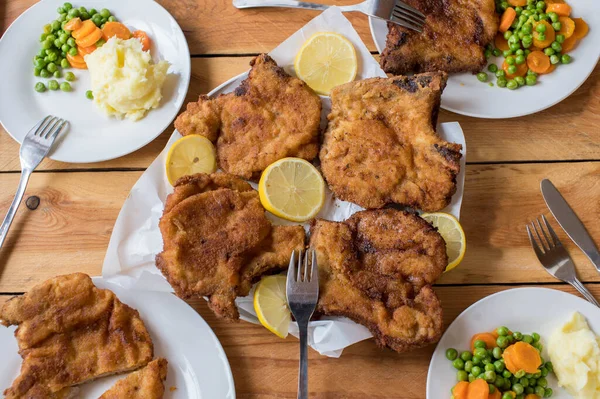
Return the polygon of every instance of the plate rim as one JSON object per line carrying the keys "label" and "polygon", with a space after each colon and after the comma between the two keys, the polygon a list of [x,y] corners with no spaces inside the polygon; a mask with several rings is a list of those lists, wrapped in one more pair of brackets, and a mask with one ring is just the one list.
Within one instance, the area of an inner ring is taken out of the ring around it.
{"label": "plate rim", "polygon": [[[140,144],[126,150],[118,151],[111,155],[105,155],[87,159],[74,161],[61,158],[55,158],[53,154],[46,157],[55,161],[73,164],[82,164],[103,162],[116,159],[130,154],[144,147],[161,135],[163,134],[177,116],[186,99],[191,81],[191,56],[187,39],[180,25],[170,12],[164,8],[161,4],[153,0],[140,0],[156,5],[161,11],[166,13],[171,21],[177,28],[188,55],[187,62],[184,66],[187,71],[186,75],[179,75],[184,79],[177,87],[185,87],[185,94],[181,99],[175,103],[177,110],[169,121],[154,135],[149,136],[147,140],[140,141]],[[0,44],[6,38],[8,33],[19,23],[21,22],[32,9],[46,3],[50,3],[50,1],[39,1],[33,4],[25,10],[9,25],[0,38]],[[19,146],[23,144],[18,138],[9,131],[4,122],[0,118],[0,124],[4,130]],[[55,2],[60,2],[60,0],[55,0]]]}

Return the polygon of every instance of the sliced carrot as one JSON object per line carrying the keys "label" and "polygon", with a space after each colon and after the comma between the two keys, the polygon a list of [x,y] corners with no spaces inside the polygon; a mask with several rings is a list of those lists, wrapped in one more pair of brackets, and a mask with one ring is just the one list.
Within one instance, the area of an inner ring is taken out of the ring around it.
{"label": "sliced carrot", "polygon": [[488,399],[501,399],[502,395],[499,389],[495,389],[494,392],[489,394]]}
{"label": "sliced carrot", "polygon": [[509,5],[516,7],[517,6],[523,7],[527,5],[527,0],[508,0]]}
{"label": "sliced carrot", "polygon": [[532,51],[527,57],[527,64],[528,68],[537,73],[543,73],[551,66],[550,59],[546,54],[541,51]]}
{"label": "sliced carrot", "polygon": [[102,38],[103,34],[103,33],[100,29],[96,27],[96,29],[89,34],[85,36],[81,37],[76,40],[76,44],[81,47],[89,47],[95,45],[96,42]]}
{"label": "sliced carrot", "polygon": [[573,20],[575,24],[575,28],[574,35],[577,39],[581,39],[586,36],[589,30],[589,27],[587,23],[581,18],[574,18]]}
{"label": "sliced carrot", "polygon": [[546,4],[563,4],[566,2],[563,0],[546,0]]}
{"label": "sliced carrot", "polygon": [[468,399],[467,395],[468,391],[469,383],[470,382],[462,381],[456,384],[452,389],[452,394],[454,399]]}
{"label": "sliced carrot", "polygon": [[93,32],[97,27],[92,20],[87,20],[83,21],[80,27],[72,32],[72,34],[73,38],[78,39],[78,38],[86,36]]}
{"label": "sliced carrot", "polygon": [[501,17],[500,23],[499,26],[499,31],[503,33],[507,31],[510,27],[515,19],[517,15],[516,11],[512,7],[508,7],[504,12]]}
{"label": "sliced carrot", "polygon": [[504,352],[503,355],[507,369],[514,374],[521,370],[525,371],[527,373],[535,374],[542,363],[538,350],[531,345],[521,341],[520,341],[508,347]]}
{"label": "sliced carrot", "polygon": [[490,333],[486,332],[484,333],[480,333],[476,334],[472,337],[470,345],[473,352],[475,348],[474,346],[475,342],[475,341],[480,340],[485,342],[487,346],[487,349],[492,349],[496,346],[497,346],[496,342],[496,338]]}
{"label": "sliced carrot", "polygon": [[87,47],[83,47],[77,46],[78,51],[78,55],[79,54],[84,57],[86,55],[90,54],[96,50],[97,48],[95,44],[94,45]]}
{"label": "sliced carrot", "polygon": [[562,53],[566,53],[574,49],[578,43],[578,39],[574,35],[569,38],[565,39],[565,40],[562,44]]}
{"label": "sliced carrot", "polygon": [[516,77],[520,76],[522,77],[526,75],[528,68],[526,63],[521,64],[519,65],[514,64],[517,68],[517,71],[513,74],[508,73],[508,68],[510,65],[506,63],[506,59],[502,65],[502,69],[504,70],[507,79],[513,79]]}
{"label": "sliced carrot", "polygon": [[[538,22],[534,25],[533,40],[533,45],[539,49],[543,49],[551,45],[555,38],[555,32],[551,24],[545,20]],[[535,30],[535,27],[540,24],[544,24],[546,27],[546,31],[544,32],[546,39],[541,41],[539,38],[540,33]]]}
{"label": "sliced carrot", "polygon": [[567,38],[571,37],[574,34],[576,27],[575,23],[571,18],[563,16],[559,16],[559,21],[561,24],[561,29],[557,33],[562,34]]}
{"label": "sliced carrot", "polygon": [[510,49],[509,45],[507,41],[501,33],[498,33],[495,38],[494,41],[495,48],[496,48],[502,51],[505,51]]}
{"label": "sliced carrot", "polygon": [[467,399],[489,399],[489,385],[485,380],[481,379],[477,379],[470,383],[469,384],[467,394]]}
{"label": "sliced carrot", "polygon": [[64,27],[64,30],[73,31],[81,27],[82,23],[81,19],[77,17],[75,18],[73,18],[66,23]]}
{"label": "sliced carrot", "polygon": [[131,33],[129,29],[123,24],[119,22],[107,22],[102,29],[103,37],[106,41],[107,40],[112,37],[116,37],[120,39],[126,40],[131,38]]}
{"label": "sliced carrot", "polygon": [[543,73],[542,73],[538,75],[543,75],[552,73],[556,68],[556,64],[551,64],[551,66]]}
{"label": "sliced carrot", "polygon": [[527,394],[527,396],[525,396],[525,399],[541,399],[538,395],[534,394]]}
{"label": "sliced carrot", "polygon": [[72,54],[67,53],[66,57],[70,65],[75,68],[82,69],[87,69],[87,66],[82,55],[78,54],[74,56],[70,55]]}
{"label": "sliced carrot", "polygon": [[548,4],[546,11],[546,13],[554,12],[560,16],[569,16],[571,12],[571,8],[568,4],[564,3],[563,4],[557,3],[553,3],[555,4]]}
{"label": "sliced carrot", "polygon": [[139,40],[142,44],[142,50],[144,51],[148,51],[151,47],[151,40],[146,32],[140,30],[136,30],[138,31],[133,32],[132,37],[133,37]]}

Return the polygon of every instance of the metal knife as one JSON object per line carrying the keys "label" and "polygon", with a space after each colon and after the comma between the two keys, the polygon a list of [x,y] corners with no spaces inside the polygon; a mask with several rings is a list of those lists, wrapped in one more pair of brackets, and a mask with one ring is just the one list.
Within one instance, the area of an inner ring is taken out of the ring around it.
{"label": "metal knife", "polygon": [[571,239],[584,253],[600,273],[600,253],[595,243],[583,224],[563,197],[550,180],[544,179],[541,183],[541,189],[545,202],[553,215],[563,229]]}

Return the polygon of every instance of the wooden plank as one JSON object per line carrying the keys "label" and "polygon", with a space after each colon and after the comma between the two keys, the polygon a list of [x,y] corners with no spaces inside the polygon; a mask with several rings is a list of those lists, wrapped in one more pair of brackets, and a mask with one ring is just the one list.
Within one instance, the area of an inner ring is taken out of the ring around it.
{"label": "wooden plank", "polygon": [[[347,348],[339,359],[327,358],[309,349],[309,373],[311,397],[326,398],[388,398],[423,399],[425,395],[427,372],[434,346],[403,354],[377,348],[372,340],[367,340]],[[291,336],[284,340],[276,337],[261,326],[244,322],[230,323],[217,319],[202,299],[188,301],[208,323],[216,334],[224,348],[231,366],[238,398],[274,399],[279,398],[296,398],[298,346],[298,340]],[[468,286],[464,287],[437,287],[436,291],[443,303],[445,326],[449,325],[461,312],[473,303],[487,296],[514,287],[498,286]],[[569,292],[578,295],[572,288],[562,284],[545,287]],[[600,299],[600,283],[588,284],[588,289]],[[0,307],[5,300],[9,296],[0,296]]]}
{"label": "wooden plank", "polygon": [[[527,117],[502,120],[489,120],[466,117],[446,111],[440,112],[440,122],[457,121],[461,123],[467,140],[469,162],[489,162],[600,159],[600,129],[596,128],[600,123],[600,65],[588,81],[568,99],[547,110]],[[248,64],[252,57],[222,57],[217,58],[196,58],[192,60],[192,78],[186,102],[195,101],[200,94],[205,94],[220,84],[248,69]],[[156,157],[163,148],[174,129],[172,124],[161,136],[143,148],[129,155],[110,161],[91,164],[68,164],[47,159],[40,165],[39,170],[82,169],[146,168]],[[19,171],[18,145],[0,126],[0,171]]]}
{"label": "wooden plank", "polygon": [[[525,224],[542,213],[549,216],[539,190],[539,181],[546,177],[551,178],[580,216],[597,242],[600,243],[600,225],[596,222],[600,217],[600,182],[600,162],[503,165],[468,165],[462,220],[468,242],[466,257],[460,266],[440,279],[439,284],[476,284],[495,283],[548,282],[556,281],[542,269],[532,251],[525,230]],[[34,284],[52,276],[77,270],[99,275],[113,225],[124,200],[141,172],[118,172],[34,173],[25,196],[37,195],[42,200],[39,209],[32,211],[21,205],[4,247],[0,252],[0,292],[18,292],[26,290]],[[565,236],[554,221],[550,219],[577,264],[580,276],[585,281],[600,281],[600,275],[586,258]],[[5,213],[11,201],[19,178],[18,174],[0,174],[0,215]]]}

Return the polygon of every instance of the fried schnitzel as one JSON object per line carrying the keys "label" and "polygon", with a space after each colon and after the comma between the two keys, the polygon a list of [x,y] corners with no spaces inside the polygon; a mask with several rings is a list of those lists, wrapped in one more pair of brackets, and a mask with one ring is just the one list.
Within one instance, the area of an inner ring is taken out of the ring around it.
{"label": "fried schnitzel", "polygon": [[385,72],[393,74],[401,74],[442,71],[450,73],[457,72],[468,72],[477,73],[486,66],[485,47],[493,41],[498,29],[499,19],[496,13],[494,0],[404,0],[407,4],[421,11],[427,17],[422,34],[389,22],[386,48],[381,55],[380,63]]}
{"label": "fried schnitzel", "polygon": [[93,380],[100,377],[136,369],[147,364],[153,358],[153,346],[151,338],[137,311],[124,304],[109,290],[96,288],[89,277],[81,272],[52,278],[38,285],[22,296],[13,298],[4,304],[0,312],[0,318],[5,326],[19,325],[15,333],[23,361],[20,374],[5,392],[6,398],[64,398],[70,395],[69,387]]}
{"label": "fried schnitzel", "polygon": [[236,296],[247,296],[251,287],[263,274],[270,274],[286,269],[291,251],[304,248],[305,234],[302,226],[272,226],[265,214],[257,193],[249,184],[234,176],[223,173],[208,174],[198,174],[181,178],[176,182],[173,193],[167,199],[164,212],[159,224],[164,243],[163,251],[156,258],[157,265],[179,297],[186,298],[197,296],[208,296],[210,306],[217,315],[232,320],[240,318],[234,302]]}
{"label": "fried schnitzel", "polygon": [[312,222],[311,230],[310,247],[316,250],[318,259],[320,292],[317,313],[323,315],[347,317],[369,329],[379,345],[401,352],[421,347],[439,340],[443,325],[441,303],[430,285],[442,274],[447,262],[445,242],[435,228],[417,215],[393,209],[369,210],[356,213],[344,222],[333,222],[320,219]]}
{"label": "fried schnitzel", "polygon": [[167,374],[168,361],[163,358],[159,358],[152,361],[141,369],[129,374],[124,378],[116,382],[114,386],[104,393],[99,399],[162,399],[164,394],[164,384]]}
{"label": "fried schnitzel", "polygon": [[196,134],[203,135],[216,144],[218,164],[226,172],[248,179],[257,180],[264,169],[273,162],[286,157],[299,157],[310,161],[316,157],[318,150],[318,142],[321,108],[321,99],[303,81],[289,75],[266,54],[261,54],[250,63],[252,67],[246,80],[233,92],[212,99],[202,95],[197,102],[188,104],[186,110],[175,120],[175,127],[183,135]]}
{"label": "fried schnitzel", "polygon": [[461,145],[444,141],[435,132],[441,94],[446,82],[446,75],[442,73],[428,73],[408,77],[374,78],[348,83],[334,88],[331,94],[332,107],[320,154],[322,172],[331,189],[339,199],[353,202],[365,208],[381,208],[387,204],[394,203],[427,211],[437,211],[447,206],[456,190],[456,177],[460,170]]}

